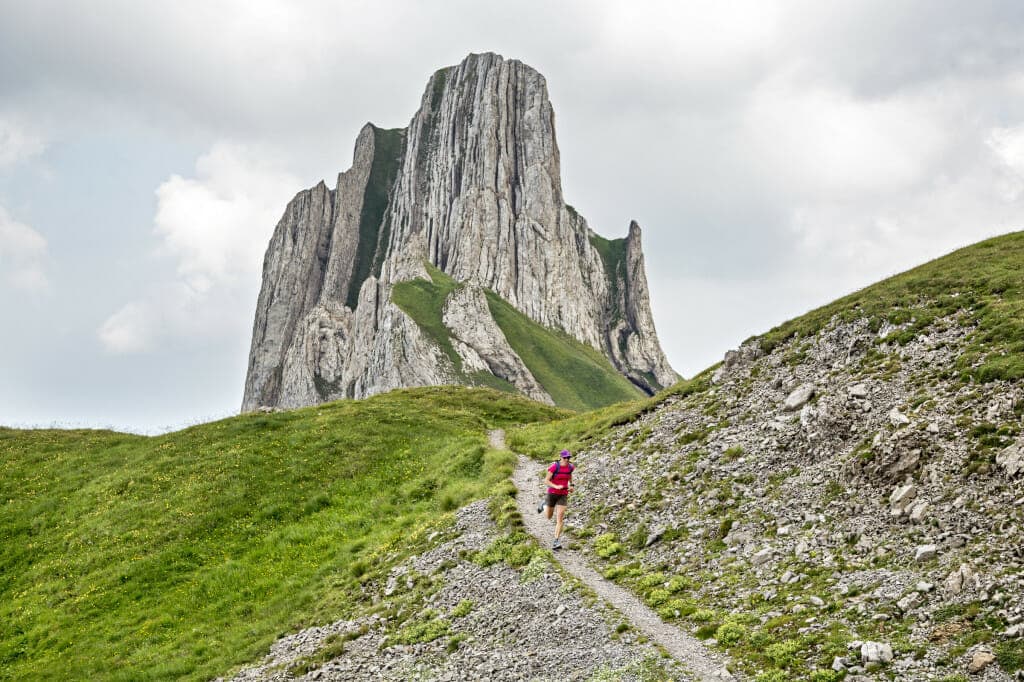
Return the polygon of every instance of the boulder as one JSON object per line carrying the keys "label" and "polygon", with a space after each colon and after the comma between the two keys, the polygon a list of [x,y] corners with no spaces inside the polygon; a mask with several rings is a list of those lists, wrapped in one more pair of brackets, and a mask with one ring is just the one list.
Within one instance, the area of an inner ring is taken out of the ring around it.
{"label": "boulder", "polygon": [[897,487],[891,494],[889,498],[889,502],[892,509],[898,510],[902,513],[917,496],[918,490],[916,486],[912,484],[908,484]]}
{"label": "boulder", "polygon": [[910,420],[907,416],[900,412],[898,408],[894,407],[889,412],[887,416],[891,424],[897,427],[909,424]]}
{"label": "boulder", "polygon": [[794,411],[800,409],[813,398],[816,392],[816,387],[810,383],[806,383],[799,386],[790,393],[785,399],[783,403],[784,410],[789,411]]}
{"label": "boulder", "polygon": [[1013,477],[1024,470],[1024,448],[1022,448],[1022,443],[1019,441],[1004,449],[997,454],[996,461],[997,465],[1001,466],[1009,477]]}
{"label": "boulder", "polygon": [[772,558],[773,552],[772,548],[768,547],[765,547],[752,555],[750,560],[753,565],[758,566],[765,564]]}
{"label": "boulder", "polygon": [[867,385],[863,383],[859,383],[853,385],[848,388],[848,393],[851,398],[860,399],[868,398],[869,390]]}
{"label": "boulder", "polygon": [[665,526],[658,526],[649,534],[645,542],[645,547],[649,547],[659,541],[663,536],[667,529]]}
{"label": "boulder", "polygon": [[928,501],[917,501],[909,510],[909,519],[915,523],[920,523],[924,520],[929,507]]}
{"label": "boulder", "polygon": [[890,663],[894,658],[891,644],[867,641],[861,644],[861,662],[866,664],[869,663]]}
{"label": "boulder", "polygon": [[972,674],[977,674],[981,672],[993,662],[995,661],[995,656],[991,651],[981,650],[974,653],[968,666],[968,672]]}

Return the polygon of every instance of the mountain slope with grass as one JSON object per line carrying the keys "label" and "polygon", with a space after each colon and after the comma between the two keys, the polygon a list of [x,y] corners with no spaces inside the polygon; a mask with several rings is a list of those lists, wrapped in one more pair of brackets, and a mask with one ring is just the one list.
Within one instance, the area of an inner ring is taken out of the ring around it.
{"label": "mountain slope with grass", "polygon": [[562,415],[558,410],[503,393],[447,387],[394,392],[363,401],[347,401],[283,413],[245,415],[157,437],[143,437],[103,431],[0,430],[0,679],[208,679],[260,656],[279,635],[355,613],[371,604],[365,588],[453,523],[453,510],[489,494],[512,473],[512,455],[487,449],[487,429]]}
{"label": "mountain slope with grass", "polygon": [[[393,301],[445,352],[459,376],[460,383],[487,385],[501,390],[516,391],[518,386],[494,375],[485,361],[477,365],[475,370],[470,368],[457,351],[457,347],[467,347],[474,339],[466,333],[466,326],[478,325],[484,312],[467,305],[456,292],[467,289],[470,297],[476,291],[479,308],[486,302],[486,313],[492,317],[501,335],[507,342],[507,350],[502,355],[493,350],[485,354],[493,360],[503,356],[508,364],[518,361],[522,368],[513,378],[529,376],[530,382],[521,382],[519,388],[530,397],[574,410],[585,410],[640,398],[644,394],[617,371],[604,356],[563,332],[545,328],[529,318],[495,293],[460,284],[439,270],[427,265],[430,281],[418,279],[396,284],[392,292]],[[508,377],[514,373],[498,371]]]}
{"label": "mountain slope with grass", "polygon": [[697,634],[729,653],[737,663],[735,674],[757,680],[1009,680],[1024,675],[1024,446],[1021,430],[1024,404],[1024,233],[1015,233],[976,244],[866,288],[745,342],[716,366],[652,399],[516,429],[507,436],[511,448],[545,458],[555,444],[579,448],[580,479],[571,524],[576,550],[588,555],[607,577],[635,590],[666,620]]}

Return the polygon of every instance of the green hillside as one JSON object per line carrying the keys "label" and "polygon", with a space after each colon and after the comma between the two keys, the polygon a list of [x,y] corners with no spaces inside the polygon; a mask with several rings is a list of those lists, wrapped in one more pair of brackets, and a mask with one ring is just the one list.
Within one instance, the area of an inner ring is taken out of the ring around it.
{"label": "green hillside", "polygon": [[[586,410],[640,398],[644,394],[619,373],[603,355],[561,331],[549,329],[535,322],[489,290],[487,298],[490,311],[509,343],[544,389],[560,407],[576,410]],[[500,390],[515,391],[511,384],[486,372],[463,374],[461,360],[451,343],[451,332],[443,325],[442,312],[445,299],[460,284],[428,263],[431,282],[419,279],[398,283],[392,288],[392,300],[417,323],[424,333],[436,343],[452,362],[460,381],[472,385],[487,385]]]}
{"label": "green hillside", "polygon": [[310,624],[343,617],[361,604],[361,582],[382,576],[402,557],[421,547],[430,531],[451,523],[451,511],[486,494],[512,471],[511,454],[486,450],[486,429],[557,417],[561,411],[491,390],[438,387],[395,392],[361,401],[344,401],[290,412],[245,415],[153,438],[102,431],[0,430],[0,679],[208,679],[262,656],[275,637]]}
{"label": "green hillside", "polygon": [[868,318],[877,330],[885,321],[909,326],[893,337],[898,343],[910,340],[940,317],[962,313],[962,326],[978,326],[968,350],[959,361],[964,378],[972,377],[981,381],[1024,378],[1024,232],[1018,232],[977,243],[872,285],[779,326],[759,338],[767,351],[794,336],[806,337],[814,334],[836,315],[845,320]]}

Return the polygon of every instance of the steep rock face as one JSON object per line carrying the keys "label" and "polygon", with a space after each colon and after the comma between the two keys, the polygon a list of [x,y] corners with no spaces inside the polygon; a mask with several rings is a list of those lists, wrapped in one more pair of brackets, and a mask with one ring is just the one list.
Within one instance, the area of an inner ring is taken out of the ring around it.
{"label": "steep rock face", "polygon": [[503,333],[491,316],[484,293],[478,286],[466,286],[455,291],[446,301],[442,318],[446,327],[452,331],[456,350],[462,358],[464,365],[475,371],[484,371],[508,382],[529,398],[552,405],[553,400],[538,382],[522,360],[509,345]]}
{"label": "steep rock face", "polygon": [[[403,386],[467,381],[467,370],[492,374],[533,398],[551,400],[542,385],[510,347],[488,311],[481,289],[491,290],[537,323],[561,331],[604,354],[613,367],[648,394],[678,379],[660,349],[651,314],[638,225],[632,223],[627,239],[607,240],[597,235],[563,199],[553,113],[543,76],[523,63],[484,53],[433,74],[409,129],[385,131],[367,124],[357,140],[352,169],[341,174],[333,193],[322,184],[299,194],[286,211],[268,248],[255,323],[243,411],[265,405],[298,406],[341,397],[361,397]],[[393,284],[427,276],[427,263],[471,289],[462,301],[473,306],[461,310],[449,303],[440,322],[447,326],[457,317],[461,332],[452,334],[456,363],[389,297]],[[466,309],[482,314],[470,332]]]}

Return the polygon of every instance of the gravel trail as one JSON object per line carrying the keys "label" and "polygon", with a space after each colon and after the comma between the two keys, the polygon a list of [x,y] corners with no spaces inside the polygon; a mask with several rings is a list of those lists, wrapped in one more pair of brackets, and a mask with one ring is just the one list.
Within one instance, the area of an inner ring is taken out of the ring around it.
{"label": "gravel trail", "polygon": [[[594,591],[598,596],[618,609],[634,626],[663,647],[699,679],[714,681],[734,678],[724,671],[726,660],[720,655],[710,651],[696,638],[664,622],[634,594],[607,580],[588,565],[584,557],[574,550],[562,549],[554,554],[564,568]],[[538,474],[544,467],[520,454],[512,480],[518,489],[517,502],[527,530],[539,540],[544,547],[550,546],[553,536],[553,522],[535,511],[544,488]],[[503,430],[490,431],[491,447],[501,449],[505,446]]]}

